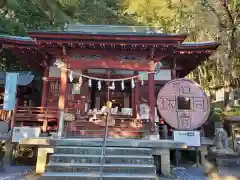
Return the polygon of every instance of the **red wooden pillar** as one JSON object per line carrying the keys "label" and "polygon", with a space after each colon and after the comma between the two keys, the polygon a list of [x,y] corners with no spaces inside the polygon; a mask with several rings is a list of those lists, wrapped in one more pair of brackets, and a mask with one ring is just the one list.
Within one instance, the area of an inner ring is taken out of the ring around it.
{"label": "red wooden pillar", "polygon": [[136,115],[136,109],[135,96],[135,88],[132,88],[132,84],[131,86],[131,101],[132,115],[134,118]]}
{"label": "red wooden pillar", "polygon": [[[135,84],[135,114],[138,119],[140,118],[140,97],[139,99],[140,91],[140,83],[139,79],[136,79]],[[137,75],[139,75],[139,73],[137,72],[134,73]]]}
{"label": "red wooden pillar", "polygon": [[50,68],[46,67],[44,72],[44,76],[42,80],[43,80],[42,95],[41,103],[41,107],[46,107],[47,103],[48,89],[48,83],[47,78],[49,74],[49,69]]}
{"label": "red wooden pillar", "polygon": [[59,110],[61,111],[65,109],[65,105],[66,103],[65,101],[67,89],[67,79],[68,81],[67,75],[67,71],[61,70],[61,73],[60,86],[59,96],[58,105]]}
{"label": "red wooden pillar", "polygon": [[155,88],[154,73],[150,73],[148,76],[148,84],[149,100],[149,106],[150,110],[149,115],[150,113],[149,120],[149,124],[150,132],[153,133],[154,133],[155,129],[155,100],[156,102],[155,93]]}
{"label": "red wooden pillar", "polygon": [[172,72],[171,70],[172,74],[171,72],[171,78],[172,80],[177,78],[176,69],[176,59],[173,59],[173,60],[172,64],[173,62],[172,67]]}
{"label": "red wooden pillar", "polygon": [[58,120],[57,124],[58,130],[61,126],[61,124],[59,124],[59,123],[61,116],[61,112],[65,110],[66,102],[67,86],[68,84],[67,83],[68,77],[67,79],[68,75],[67,77],[67,71],[63,70],[61,70],[60,85],[59,95],[58,106]]}
{"label": "red wooden pillar", "polygon": [[[155,86],[154,73],[149,73],[148,76],[148,84],[149,100],[149,110],[150,108],[149,117],[149,129],[150,133],[154,134],[155,128],[155,104],[156,100],[155,93]],[[150,52],[149,70],[150,72],[154,72],[155,67],[153,59],[154,59],[155,54],[155,50],[153,47]]]}

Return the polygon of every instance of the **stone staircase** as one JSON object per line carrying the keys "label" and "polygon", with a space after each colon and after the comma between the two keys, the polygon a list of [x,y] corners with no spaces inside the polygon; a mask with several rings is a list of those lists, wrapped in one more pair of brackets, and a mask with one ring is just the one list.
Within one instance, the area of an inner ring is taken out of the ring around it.
{"label": "stone staircase", "polygon": [[[72,146],[67,145],[63,146],[56,146],[54,153],[50,157],[49,163],[47,165],[46,172],[42,175],[41,179],[44,180],[99,180],[100,178],[101,159],[102,147],[86,146],[78,146],[80,145]],[[154,161],[151,148],[144,148],[122,147],[106,147],[105,154],[105,162],[103,166],[103,180],[156,180],[156,169],[154,165]]]}

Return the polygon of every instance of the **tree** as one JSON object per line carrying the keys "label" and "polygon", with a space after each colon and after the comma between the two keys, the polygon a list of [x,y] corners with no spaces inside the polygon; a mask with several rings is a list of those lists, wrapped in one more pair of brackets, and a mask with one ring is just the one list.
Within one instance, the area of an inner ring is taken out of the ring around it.
{"label": "tree", "polygon": [[[229,1],[223,0],[204,0],[201,2],[202,8],[202,12],[208,14],[207,18],[210,19],[212,24],[214,19],[216,22],[215,27],[212,29],[206,26],[206,30],[211,37],[216,40],[221,42],[221,45],[213,58],[215,65],[210,68],[213,72],[211,76],[212,80],[216,82],[213,84],[216,86],[218,82],[223,85],[225,93],[224,94],[224,102],[225,108],[231,107],[231,103],[229,99],[229,95],[232,89],[231,86],[235,84],[236,80],[239,76],[239,57],[240,35],[239,37],[240,29],[240,0],[233,0]],[[214,76],[216,73],[218,77]],[[222,74],[222,77],[218,76]]]}

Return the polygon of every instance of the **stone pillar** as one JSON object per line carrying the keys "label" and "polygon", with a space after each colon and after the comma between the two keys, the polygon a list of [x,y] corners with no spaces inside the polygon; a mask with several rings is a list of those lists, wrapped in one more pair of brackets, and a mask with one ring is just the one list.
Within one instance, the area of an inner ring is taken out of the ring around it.
{"label": "stone pillar", "polygon": [[46,107],[47,103],[48,89],[48,83],[47,78],[49,74],[49,69],[50,68],[46,67],[44,72],[44,76],[42,80],[43,81],[42,92],[41,107]]}
{"label": "stone pillar", "polygon": [[149,115],[150,113],[149,119],[149,123],[150,133],[153,134],[155,130],[155,100],[156,102],[155,93],[155,86],[154,77],[154,73],[150,73],[149,75],[148,73],[148,84],[149,100],[149,106],[150,110]]}
{"label": "stone pillar", "polygon": [[161,155],[161,173],[166,175],[169,174],[170,174],[170,150],[168,149],[162,149],[161,152],[162,150]]}
{"label": "stone pillar", "polygon": [[[168,148],[153,148],[153,155],[158,156],[160,156],[160,161],[161,173],[165,175],[169,175],[171,171],[170,166],[170,149]],[[158,166],[160,165],[156,164],[157,167],[160,167]],[[157,161],[156,163],[158,163]]]}
{"label": "stone pillar", "polygon": [[39,147],[38,150],[37,160],[36,169],[36,174],[41,174],[45,172],[45,168],[47,163],[47,158],[48,154],[52,153],[54,152],[53,148],[43,147]]}

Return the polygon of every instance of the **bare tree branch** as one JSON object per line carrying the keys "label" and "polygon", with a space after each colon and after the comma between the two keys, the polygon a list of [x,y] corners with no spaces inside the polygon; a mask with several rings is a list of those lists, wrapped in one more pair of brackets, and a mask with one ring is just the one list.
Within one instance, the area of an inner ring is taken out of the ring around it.
{"label": "bare tree branch", "polygon": [[224,0],[219,0],[223,3],[220,4],[222,4],[225,11],[228,16],[229,19],[231,23],[231,26],[234,26],[234,19],[229,9],[227,2]]}

